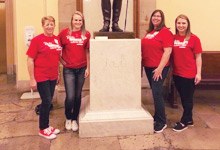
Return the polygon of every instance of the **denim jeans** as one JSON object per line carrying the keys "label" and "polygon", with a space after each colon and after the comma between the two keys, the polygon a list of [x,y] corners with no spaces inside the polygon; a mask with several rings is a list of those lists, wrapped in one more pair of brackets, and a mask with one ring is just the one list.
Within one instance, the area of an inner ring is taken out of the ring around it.
{"label": "denim jeans", "polygon": [[54,93],[57,80],[51,80],[53,81],[48,80],[47,81],[39,82],[37,82],[37,88],[40,95],[42,101],[40,110],[39,121],[39,126],[40,130],[41,130],[45,129],[49,127],[49,117],[50,109]]}
{"label": "denim jeans", "polygon": [[79,69],[68,68],[64,67],[63,72],[64,82],[66,94],[65,105],[65,113],[66,119],[71,120],[77,120],[78,117],[81,104],[81,96],[83,85],[84,85],[85,77],[84,78],[86,67],[78,68]]}
{"label": "denim jeans", "polygon": [[157,68],[155,67],[144,67],[145,69],[146,74],[151,88],[152,89],[152,93],[153,97],[155,110],[154,115],[154,120],[156,123],[157,124],[163,125],[166,124],[165,107],[163,97],[163,84],[169,70],[169,66],[166,67],[165,66],[162,72],[162,79],[157,80],[159,81],[154,81],[153,77],[154,73],[152,72]]}
{"label": "denim jeans", "polygon": [[173,79],[177,90],[180,95],[183,108],[183,113],[182,117],[180,121],[184,124],[186,124],[191,121],[193,121],[192,115],[193,103],[193,96],[195,89],[195,85],[194,80],[196,79],[192,78],[186,78],[174,75],[173,74]]}

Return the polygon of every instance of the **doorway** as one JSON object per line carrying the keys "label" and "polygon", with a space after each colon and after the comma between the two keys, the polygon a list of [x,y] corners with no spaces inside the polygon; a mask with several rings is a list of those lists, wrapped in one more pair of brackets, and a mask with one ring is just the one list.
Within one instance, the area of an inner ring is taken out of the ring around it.
{"label": "doorway", "polygon": [[1,2],[0,0],[0,74],[6,74],[7,72],[7,66],[6,51],[6,15],[5,2]]}

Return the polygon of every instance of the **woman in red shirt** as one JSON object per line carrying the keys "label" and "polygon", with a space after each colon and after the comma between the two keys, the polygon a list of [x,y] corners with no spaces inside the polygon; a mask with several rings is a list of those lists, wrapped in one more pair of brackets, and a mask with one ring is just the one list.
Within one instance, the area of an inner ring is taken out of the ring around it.
{"label": "woman in red shirt", "polygon": [[182,117],[180,121],[176,123],[174,128],[172,129],[175,131],[183,131],[183,130],[188,128],[188,126],[193,126],[192,110],[193,108],[193,96],[195,88],[195,84],[196,86],[201,80],[201,72],[202,60],[201,56],[202,50],[201,44],[199,38],[195,35],[191,33],[190,26],[190,22],[187,16],[183,15],[179,15],[176,19],[175,21],[176,31],[176,35],[174,36],[173,57],[173,79],[178,92],[179,92],[181,98],[183,109],[184,109]]}
{"label": "woman in red shirt", "polygon": [[173,36],[169,29],[165,26],[165,22],[164,13],[160,10],[155,10],[152,14],[150,19],[149,28],[145,36],[142,40],[141,42],[142,56],[142,64],[144,67],[149,83],[151,87],[154,101],[155,108],[154,119],[154,132],[157,133],[162,132],[167,126],[166,124],[165,109],[163,97],[163,83],[165,78],[166,78],[169,68],[169,60],[172,49],[173,43]]}
{"label": "woman in red shirt", "polygon": [[71,27],[63,30],[59,35],[62,47],[63,47],[62,56],[62,62],[64,66],[63,73],[65,88],[66,93],[65,106],[65,114],[66,118],[65,127],[68,131],[69,130],[77,131],[78,129],[77,119],[78,117],[81,104],[81,97],[82,89],[84,82],[85,78],[88,77],[89,73],[89,46],[90,34],[85,28],[85,24],[84,17],[80,12],[76,11],[72,16],[71,21]]}
{"label": "woman in red shirt", "polygon": [[30,46],[26,54],[28,55],[27,64],[30,77],[30,85],[32,89],[38,89],[40,96],[42,101],[40,109],[39,122],[39,129],[40,127],[39,135],[48,139],[52,139],[56,138],[56,134],[57,134],[61,131],[50,126],[49,125],[49,115],[51,104],[52,99],[54,94],[54,92],[58,77],[58,70],[59,60],[62,48],[60,45],[59,38],[53,35],[54,30],[55,26],[55,20],[52,16],[42,17],[42,26],[44,31],[45,32],[37,36],[32,39]]}

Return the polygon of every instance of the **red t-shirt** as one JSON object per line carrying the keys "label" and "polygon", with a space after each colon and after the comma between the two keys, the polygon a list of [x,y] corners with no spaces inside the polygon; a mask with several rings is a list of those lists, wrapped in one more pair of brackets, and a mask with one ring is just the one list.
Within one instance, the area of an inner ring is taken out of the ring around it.
{"label": "red t-shirt", "polygon": [[63,49],[62,54],[62,58],[66,63],[65,67],[72,68],[78,68],[85,67],[87,64],[86,49],[90,49],[89,48],[90,33],[87,31],[86,30],[85,37],[84,39],[82,36],[82,32],[80,31],[72,32],[71,36],[70,34],[69,36],[69,28],[66,29],[62,30],[59,36]]}
{"label": "red t-shirt", "polygon": [[32,39],[31,42],[30,46],[26,54],[30,57],[34,59],[34,72],[35,80],[38,82],[40,82],[48,80],[53,80],[57,79],[58,75],[58,70],[59,60],[62,49],[61,45],[60,47],[60,42],[58,37],[56,36],[48,37],[43,34],[40,34]]}
{"label": "red t-shirt", "polygon": [[[171,47],[173,46],[173,36],[171,32],[168,28],[165,27],[160,30],[161,31],[157,31],[153,30],[151,33],[147,33],[141,42],[142,58],[142,65],[146,67],[158,67],[161,60],[162,56],[164,52],[164,48]],[[166,65],[167,67],[169,64],[169,60]]]}
{"label": "red t-shirt", "polygon": [[200,39],[196,36],[193,34],[191,34],[189,41],[185,41],[185,36],[175,35],[174,37],[173,56],[173,74],[176,75],[187,78],[194,78],[197,72],[197,69],[195,55],[197,53],[202,53],[202,49]]}

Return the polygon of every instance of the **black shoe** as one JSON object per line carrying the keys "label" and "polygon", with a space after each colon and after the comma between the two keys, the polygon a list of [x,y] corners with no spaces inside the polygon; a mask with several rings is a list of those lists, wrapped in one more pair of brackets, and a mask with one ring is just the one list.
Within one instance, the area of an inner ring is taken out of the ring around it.
{"label": "black shoe", "polygon": [[119,28],[118,23],[113,23],[112,26],[112,32],[123,32],[123,30]]}
{"label": "black shoe", "polygon": [[180,122],[177,122],[174,127],[173,130],[177,132],[180,132],[188,128],[188,126]]}
{"label": "black shoe", "polygon": [[[39,115],[40,114],[40,110],[41,104],[40,104],[36,106],[35,109],[36,114]],[[50,109],[50,111],[53,110],[53,104],[51,104]]]}
{"label": "black shoe", "polygon": [[36,106],[35,109],[36,114],[39,115],[40,113],[40,105],[42,104],[40,104]]}
{"label": "black shoe", "polygon": [[99,30],[99,32],[109,32],[109,26],[110,22],[105,22],[102,29]]}
{"label": "black shoe", "polygon": [[103,25],[103,28],[98,31],[100,32],[109,32],[109,27],[104,27]]}
{"label": "black shoe", "polygon": [[165,124],[155,124],[154,127],[154,132],[157,133],[163,132],[163,130],[168,126]]}

